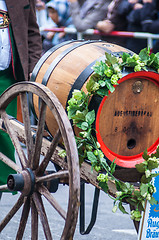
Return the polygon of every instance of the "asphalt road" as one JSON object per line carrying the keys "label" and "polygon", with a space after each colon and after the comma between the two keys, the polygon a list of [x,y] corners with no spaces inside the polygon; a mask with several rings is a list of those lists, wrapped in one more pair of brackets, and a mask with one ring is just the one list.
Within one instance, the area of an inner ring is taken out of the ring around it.
{"label": "asphalt road", "polygon": [[[97,214],[97,218],[94,226],[90,233],[86,235],[81,235],[79,231],[79,219],[78,221],[73,239],[76,240],[137,240],[137,234],[132,221],[130,218],[130,215],[124,214],[119,211],[112,213],[113,204],[113,200],[108,196],[104,192],[100,191],[99,201]],[[60,238],[63,228],[65,222],[48,202],[43,198],[45,208],[52,234],[54,240],[60,240]],[[21,208],[7,226],[0,234],[0,240],[15,240],[18,227],[21,216]],[[0,202],[0,222],[7,213],[8,213],[16,201],[20,194],[13,195],[10,193],[3,193]],[[92,210],[92,204],[94,196],[94,192],[95,188],[90,184],[85,184],[85,223],[87,227],[90,221],[91,214]],[[57,192],[53,194],[55,198],[63,209],[67,210],[68,193],[69,189],[67,185],[59,185]],[[31,240],[30,232],[31,234],[30,227],[31,229],[30,219],[29,219],[23,239],[26,240]],[[45,240],[44,234],[42,228],[40,221],[39,223],[39,240]],[[127,204],[126,209],[129,213],[129,207]],[[52,170],[52,164],[48,167]],[[18,160],[16,156],[17,162],[18,164]]]}
{"label": "asphalt road", "polygon": [[[75,240],[113,240],[111,239],[118,240],[137,240],[137,235],[132,221],[129,215],[126,215],[118,211],[116,213],[112,213],[113,202],[105,193],[101,192],[100,194],[98,210],[97,219],[95,225],[92,230],[88,235],[81,235],[79,232],[79,221],[77,224],[76,231],[74,237]],[[48,215],[49,221],[53,234],[53,239],[59,240],[61,235],[61,228],[63,223],[61,217],[56,214],[51,206],[46,202],[44,204]],[[14,240],[20,218],[20,211],[16,215],[3,231],[0,234],[0,240],[7,240],[9,239]],[[13,195],[10,193],[3,193],[2,198],[0,204],[0,219],[8,212],[12,205],[15,200],[17,199],[18,195]],[[92,201],[94,193],[94,187],[88,183],[86,186],[86,226],[89,222],[92,205]],[[68,188],[67,186],[60,186],[59,190],[55,194],[56,198],[61,205],[61,206],[65,208],[67,204],[67,200]],[[23,239],[30,240],[30,222],[27,226],[25,234]],[[39,225],[39,240],[45,239],[43,234],[41,225]],[[127,211],[130,208],[127,206]]]}

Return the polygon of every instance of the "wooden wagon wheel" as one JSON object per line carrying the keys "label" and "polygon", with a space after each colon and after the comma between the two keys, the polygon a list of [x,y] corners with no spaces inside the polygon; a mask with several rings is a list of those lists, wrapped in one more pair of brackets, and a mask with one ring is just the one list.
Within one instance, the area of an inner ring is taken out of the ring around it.
{"label": "wooden wagon wheel", "polygon": [[[46,239],[52,239],[52,233],[45,209],[43,199],[47,200],[50,204],[61,216],[64,220],[64,224],[60,238],[64,240],[72,239],[74,234],[77,220],[79,203],[80,176],[79,172],[78,155],[73,132],[70,123],[64,110],[57,98],[48,88],[38,83],[22,82],[12,86],[3,93],[0,98],[0,110],[2,125],[4,125],[11,139],[14,146],[20,162],[19,166],[5,156],[4,154],[0,153],[0,159],[18,173],[9,176],[7,183],[8,186],[0,186],[1,191],[6,189],[15,190],[20,192],[20,197],[8,213],[0,223],[0,232],[6,227],[18,210],[22,207],[22,212],[18,230],[17,231],[16,239],[22,239],[28,220],[29,210],[31,210],[31,239],[38,239],[38,216],[41,221],[44,234]],[[26,139],[26,147],[27,153],[25,155],[18,136],[18,131],[12,124],[5,110],[9,103],[18,95],[20,96],[24,128],[24,139]],[[67,179],[68,179],[69,190],[68,205],[66,211],[59,204],[54,197],[46,187],[46,182],[49,183],[54,179]],[[43,136],[46,112],[48,108],[56,119],[58,126],[57,132],[49,146],[43,159],[40,162],[40,155],[43,145]],[[29,111],[27,101],[27,94],[30,93],[38,96],[40,100],[39,118],[37,128],[35,140],[33,140],[33,135],[30,122]],[[45,172],[51,159],[55,159],[56,164],[58,164],[58,160],[56,159],[58,146],[59,142],[64,144],[66,152],[66,156],[65,161],[61,160],[59,171],[49,174]],[[54,227],[56,231],[56,223]]]}

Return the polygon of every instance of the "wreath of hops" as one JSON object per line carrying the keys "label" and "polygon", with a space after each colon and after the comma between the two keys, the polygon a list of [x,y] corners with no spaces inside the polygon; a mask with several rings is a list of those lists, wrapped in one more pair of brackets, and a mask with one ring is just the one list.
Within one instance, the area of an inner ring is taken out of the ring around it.
{"label": "wreath of hops", "polygon": [[[86,94],[83,90],[74,90],[72,97],[68,102],[67,112],[68,110],[68,118],[73,121],[73,125],[80,129],[79,135],[76,138],[80,164],[86,159],[90,161],[92,170],[98,171],[97,179],[101,188],[107,193],[109,192],[108,182],[110,179],[114,181],[117,188],[116,197],[109,196],[114,199],[114,205],[112,211],[115,212],[119,208],[124,213],[128,214],[123,205],[124,200],[131,205],[135,206],[136,210],[131,211],[131,218],[134,220],[139,221],[141,217],[141,211],[144,211],[145,201],[146,199],[152,204],[157,204],[157,202],[152,195],[156,190],[152,183],[152,178],[159,175],[150,171],[156,168],[159,166],[159,147],[157,147],[156,153],[149,156],[146,149],[143,155],[143,162],[136,165],[136,168],[142,175],[139,188],[135,189],[134,185],[127,182],[123,182],[117,179],[113,176],[116,165],[114,161],[110,165],[107,163],[103,153],[100,148],[100,144],[96,140],[94,132],[93,124],[95,120],[95,110],[89,111],[89,102],[93,95],[97,95],[101,97],[108,96],[109,91],[112,93],[115,89],[114,85],[118,85],[118,81],[122,76],[122,72],[124,68],[132,68],[136,72],[141,70],[146,71],[151,70],[159,73],[159,53],[155,54],[154,53],[150,54],[150,49],[145,48],[140,51],[139,55],[135,54],[131,55],[128,53],[123,53],[120,57],[116,57],[110,54],[105,53],[106,60],[98,62],[93,66],[94,73],[90,78],[86,86],[87,92]],[[64,152],[60,153],[64,155]]]}

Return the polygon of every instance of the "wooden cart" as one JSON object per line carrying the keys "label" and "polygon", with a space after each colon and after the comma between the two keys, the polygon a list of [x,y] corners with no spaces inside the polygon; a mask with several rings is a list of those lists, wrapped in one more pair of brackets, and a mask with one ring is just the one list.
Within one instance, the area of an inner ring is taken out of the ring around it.
{"label": "wooden cart", "polygon": [[[68,118],[65,109],[72,92],[75,89],[85,89],[85,85],[93,71],[92,66],[98,60],[102,60],[106,51],[118,56],[123,52],[128,50],[119,46],[98,41],[70,41],[62,44],[51,49],[40,59],[33,72],[31,82],[23,82],[15,84],[6,90],[0,97],[0,129],[8,133],[15,148],[20,164],[11,161],[4,154],[0,153],[0,159],[17,173],[8,176],[7,185],[0,186],[0,191],[16,191],[21,193],[17,201],[6,215],[0,224],[0,232],[6,227],[20,208],[22,209],[21,218],[15,239],[22,239],[28,219],[29,211],[31,209],[31,239],[38,239],[38,217],[40,218],[44,233],[46,239],[52,239],[51,228],[45,209],[44,198],[60,214],[64,221],[60,239],[72,239],[75,231],[80,203],[80,180],[94,185],[97,189],[96,198],[98,198],[98,192],[100,188],[97,181],[97,172],[91,170],[91,166],[88,162],[84,162],[80,168],[74,134],[77,130],[72,128],[71,124]],[[158,143],[158,128],[156,123],[159,113],[158,101],[159,97],[158,88],[159,75],[151,72],[130,73],[125,72],[120,84],[112,95],[103,101],[99,101],[99,99],[93,99],[92,106],[96,108],[97,114],[98,140],[102,142],[103,151],[106,157],[111,160],[117,158],[117,168],[115,172],[115,176],[124,181],[132,182],[135,184],[140,180],[140,174],[134,169],[135,164],[142,161],[142,152],[148,147],[150,152],[153,152]],[[20,97],[22,115],[23,123],[22,123],[6,114],[6,109],[10,102],[16,97]],[[66,210],[58,203],[54,197],[54,192],[56,192],[60,184],[63,184],[69,188],[68,204]],[[30,109],[28,106],[28,99],[32,109],[38,120],[36,126],[31,124],[30,115]],[[110,194],[115,195],[116,190],[114,182],[109,182]],[[62,157],[58,154],[62,149],[66,149],[66,157]],[[91,226],[85,231],[83,224],[80,232],[90,232]],[[50,163],[54,168],[53,172],[47,169]],[[23,143],[26,147],[26,153],[24,152]],[[41,161],[40,156],[44,156]],[[81,194],[84,192],[81,188]]]}

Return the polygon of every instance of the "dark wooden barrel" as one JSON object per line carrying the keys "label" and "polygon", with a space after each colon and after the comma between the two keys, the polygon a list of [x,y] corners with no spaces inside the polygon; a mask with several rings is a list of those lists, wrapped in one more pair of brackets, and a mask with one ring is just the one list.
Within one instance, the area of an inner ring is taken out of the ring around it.
{"label": "dark wooden barrel", "polygon": [[[126,168],[134,168],[136,163],[143,161],[142,157],[143,151],[147,148],[149,153],[152,153],[156,148],[159,142],[158,134],[159,132],[159,126],[158,122],[159,116],[159,93],[158,89],[159,85],[159,75],[153,72],[148,72],[143,71],[139,72],[123,73],[123,77],[120,79],[120,83],[112,94],[102,99],[94,98],[91,100],[90,107],[96,109],[96,122],[97,138],[106,157],[112,161],[116,158],[117,165]],[[113,44],[100,41],[69,41],[56,46],[49,50],[39,61],[33,71],[32,78],[31,80],[44,84],[54,93],[65,108],[67,107],[67,102],[71,97],[74,89],[83,89],[85,92],[85,86],[89,78],[93,72],[92,67],[96,61],[105,60],[105,51],[119,57],[124,52],[132,53],[127,49]],[[54,135],[57,129],[56,122],[51,118],[51,114],[47,110],[46,124],[51,134]],[[34,110],[36,115],[38,115],[39,101],[37,97],[33,96],[32,99],[32,107]]]}

